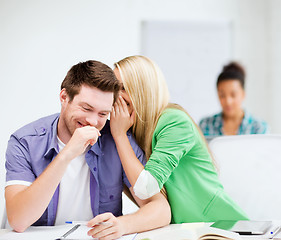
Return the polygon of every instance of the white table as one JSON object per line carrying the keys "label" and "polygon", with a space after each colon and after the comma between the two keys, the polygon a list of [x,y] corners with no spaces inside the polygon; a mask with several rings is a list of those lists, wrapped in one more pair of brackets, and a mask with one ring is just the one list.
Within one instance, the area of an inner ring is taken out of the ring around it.
{"label": "white table", "polygon": [[[135,240],[149,239],[153,240],[155,239],[159,239],[158,237],[164,235],[164,237],[168,240],[175,240],[179,239],[177,235],[176,236],[177,231],[183,226],[180,224],[171,224],[165,227],[153,230],[137,234],[135,238]],[[242,240],[266,240],[270,238],[263,236],[242,236]],[[10,232],[12,230],[4,229],[0,229],[0,236],[2,236],[6,233]],[[281,232],[279,232],[273,239],[277,240],[281,240]],[[278,224],[281,223],[280,221],[274,221],[273,220],[274,224]],[[212,223],[206,223],[208,226]],[[163,239],[161,240],[165,240],[162,237],[161,237]]]}
{"label": "white table", "polygon": [[[168,226],[149,231],[141,233],[140,233],[136,236],[135,240],[140,240],[145,239],[156,240],[160,239],[165,240],[177,240],[181,239],[177,234],[178,230],[180,229],[182,224],[170,224]],[[265,240],[269,239],[268,234],[264,236],[263,235],[257,236],[259,235],[251,236],[241,236],[243,240]],[[279,232],[279,233],[275,235],[273,239],[276,240],[281,240],[281,232]],[[281,221],[273,221],[273,225],[272,229],[275,229],[275,226],[281,224]],[[209,226],[213,223],[204,223],[208,226]],[[270,229],[268,232],[272,231]]]}

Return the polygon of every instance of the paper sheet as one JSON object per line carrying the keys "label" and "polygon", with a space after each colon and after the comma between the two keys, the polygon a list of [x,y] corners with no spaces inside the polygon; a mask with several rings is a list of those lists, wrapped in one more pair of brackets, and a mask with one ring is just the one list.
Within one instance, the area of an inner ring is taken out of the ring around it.
{"label": "paper sheet", "polygon": [[[13,231],[10,231],[0,236],[0,240],[39,240],[37,239],[44,240],[54,240],[60,237],[73,227],[73,225],[59,225],[61,226],[44,227],[46,226],[40,227],[30,227],[23,233],[17,233]],[[66,239],[71,240],[71,239],[76,240],[81,239],[79,240],[90,239],[94,240],[95,239],[87,235],[87,233],[89,229],[85,226],[82,225],[75,231],[69,235]],[[129,234],[131,235],[125,235],[118,239],[120,240],[133,240],[136,236],[138,234]]]}

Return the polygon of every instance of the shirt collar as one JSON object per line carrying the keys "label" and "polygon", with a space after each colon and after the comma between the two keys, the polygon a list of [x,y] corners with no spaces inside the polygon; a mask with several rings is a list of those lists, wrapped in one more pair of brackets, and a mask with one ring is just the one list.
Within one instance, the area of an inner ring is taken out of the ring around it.
{"label": "shirt collar", "polygon": [[251,121],[251,116],[248,112],[244,110],[244,116],[241,122],[238,132],[238,134],[243,134],[241,133],[245,132],[245,129]]}
{"label": "shirt collar", "polygon": [[215,116],[219,121],[223,121],[223,112],[221,112],[215,115]]}
{"label": "shirt collar", "polygon": [[55,151],[57,155],[59,152],[58,142],[57,137],[57,129],[59,117],[59,113],[58,115],[53,122],[51,126],[50,137],[49,146],[45,154],[44,153],[44,157],[48,158],[52,156],[54,156],[53,155]]}
{"label": "shirt collar", "polygon": [[101,137],[99,137],[97,142],[89,149],[88,153],[91,151],[95,153],[95,154],[99,156],[102,155],[101,146]]}
{"label": "shirt collar", "polygon": [[245,110],[243,110],[244,114],[243,120],[241,121],[245,121],[249,122],[250,118],[251,120],[251,115]]}
{"label": "shirt collar", "polygon": [[[55,151],[57,155],[59,152],[58,142],[57,137],[57,128],[58,126],[59,114],[56,119],[54,121],[51,126],[51,130],[50,143],[48,148],[45,154],[44,153],[44,157],[51,157]],[[99,137],[97,142],[90,148],[88,152],[92,151],[93,152],[97,155],[102,155],[102,150],[101,150],[103,135],[111,134],[110,133],[110,127],[108,119],[105,125],[101,131],[101,136]]]}
{"label": "shirt collar", "polygon": [[106,135],[111,134],[110,129],[110,127],[109,120],[107,120],[104,126],[101,131],[100,130],[101,135],[98,139],[98,141],[92,146],[88,152],[92,151],[93,152],[97,155],[99,156],[102,155],[102,140],[105,139],[106,139]]}
{"label": "shirt collar", "polygon": [[215,116],[215,123],[217,124],[216,128],[217,126],[217,130],[219,134],[217,135],[223,135],[223,112],[221,112],[216,115]]}
{"label": "shirt collar", "polygon": [[[59,150],[57,136],[57,130],[58,126],[59,114],[58,116],[53,123],[51,127],[52,131],[51,132],[51,138],[49,147],[44,156],[46,157],[53,153],[54,152],[59,153]],[[102,149],[101,151],[102,141],[103,135],[110,133],[110,128],[109,121],[107,121],[104,127],[101,131],[101,136],[99,137],[97,142],[90,148],[88,152],[92,151],[93,152],[97,155],[102,155]]]}

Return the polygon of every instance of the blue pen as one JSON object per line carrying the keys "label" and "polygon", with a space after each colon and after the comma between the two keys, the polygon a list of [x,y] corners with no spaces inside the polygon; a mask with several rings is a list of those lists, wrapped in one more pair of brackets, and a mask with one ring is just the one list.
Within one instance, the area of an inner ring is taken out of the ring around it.
{"label": "blue pen", "polygon": [[67,221],[64,223],[69,224],[76,224],[83,225],[87,225],[88,222],[86,221]]}
{"label": "blue pen", "polygon": [[281,228],[281,226],[278,227],[273,231],[270,232],[270,236],[269,239],[271,239],[278,233]]}
{"label": "blue pen", "polygon": [[[69,224],[76,224],[83,225],[87,225],[88,222],[86,221],[67,221],[64,223]],[[109,222],[100,222],[95,224],[96,225],[106,225],[110,226],[113,224]]]}

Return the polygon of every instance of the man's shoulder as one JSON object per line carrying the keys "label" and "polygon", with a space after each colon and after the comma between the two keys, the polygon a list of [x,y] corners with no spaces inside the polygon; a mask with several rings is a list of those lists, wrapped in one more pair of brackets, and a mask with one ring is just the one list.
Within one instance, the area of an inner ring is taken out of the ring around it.
{"label": "man's shoulder", "polygon": [[58,113],[44,117],[41,118],[25,125],[13,133],[13,135],[20,139],[27,136],[40,136],[45,134],[47,130],[51,128],[54,122],[58,119],[59,115]]}
{"label": "man's shoulder", "polygon": [[[105,125],[101,131],[101,140],[104,146],[114,146],[115,149],[116,147],[116,146],[113,138],[111,134],[110,127],[110,120],[107,120],[107,121]],[[127,135],[130,143],[132,147],[136,154],[139,153],[137,154],[143,153],[143,151],[139,146],[136,141],[136,140],[133,135],[131,130],[130,128],[127,132]]]}
{"label": "man's shoulder", "polygon": [[[112,134],[111,136],[110,124],[110,120],[107,120],[102,130],[100,131],[101,135],[107,135],[111,137],[113,140]],[[133,142],[134,141],[136,140],[132,137],[132,133],[131,130],[128,130],[127,133],[127,135],[130,141],[131,141],[131,138]]]}

